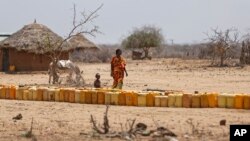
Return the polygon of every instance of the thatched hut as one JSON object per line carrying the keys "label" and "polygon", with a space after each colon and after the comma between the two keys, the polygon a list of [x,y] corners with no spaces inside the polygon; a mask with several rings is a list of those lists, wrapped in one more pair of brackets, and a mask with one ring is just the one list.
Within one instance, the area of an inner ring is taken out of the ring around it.
{"label": "thatched hut", "polygon": [[[58,35],[51,30],[47,27],[41,24],[37,24],[35,21],[34,23],[27,25],[26,25],[20,30],[16,32],[9,37],[0,42],[0,71],[8,71],[10,66],[15,66],[15,70],[18,71],[39,71],[48,70],[48,66],[50,61],[51,61],[49,57],[48,56],[49,53],[53,51],[57,51],[59,50],[49,49],[44,49],[45,47],[45,43],[48,42],[52,44],[58,43],[64,39]],[[65,43],[63,45],[63,51],[60,59],[68,59],[69,57],[69,52],[73,49],[69,44]]]}
{"label": "thatched hut", "polygon": [[69,41],[69,42],[73,48],[74,48],[78,50],[99,50],[99,48],[92,42],[86,38],[81,34],[79,34],[77,35],[72,37]]}
{"label": "thatched hut", "polygon": [[69,42],[71,46],[72,47],[76,49],[70,54],[71,60],[76,60],[81,61],[85,60],[82,58],[87,58],[86,56],[90,55],[92,53],[101,50],[96,45],[81,34],[79,34],[77,35],[72,37],[69,41]]}

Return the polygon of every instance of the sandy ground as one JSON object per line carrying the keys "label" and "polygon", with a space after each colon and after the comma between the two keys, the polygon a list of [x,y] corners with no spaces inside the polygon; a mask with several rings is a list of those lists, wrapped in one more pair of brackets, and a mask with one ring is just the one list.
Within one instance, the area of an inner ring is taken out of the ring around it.
{"label": "sandy ground", "polygon": [[[196,60],[164,59],[155,60],[149,61],[128,61],[127,68],[129,75],[124,81],[124,89],[137,90],[142,90],[148,88],[153,88],[169,90],[173,89],[178,90],[183,90],[188,92],[192,92],[196,90],[203,92],[208,91],[213,92],[242,93],[246,93],[250,92],[250,67],[240,68],[235,67],[227,68],[220,68],[206,67],[210,63],[206,61]],[[30,128],[31,118],[34,117],[33,132],[38,140],[92,140],[94,139],[86,135],[80,135],[80,133],[92,133],[90,121],[90,114],[93,114],[99,122],[102,122],[105,106],[101,105],[74,104],[70,103],[44,102],[6,100],[5,100],[0,100],[0,140],[31,140],[20,136]],[[109,116],[111,130],[121,130],[120,123],[125,124],[126,120],[136,118],[136,122],[142,122],[147,124],[150,129],[155,129],[157,124],[168,128],[178,135],[178,140],[223,140],[229,140],[229,124],[250,124],[250,110],[220,109],[216,108],[206,109],[164,108],[150,107],[135,107],[111,106]],[[44,72],[28,74],[0,74],[0,82],[3,84],[47,84],[48,80],[48,75]],[[84,73],[84,77],[87,83],[91,85],[93,84],[95,73],[99,72],[101,75],[101,79],[103,86],[112,86],[112,79],[110,76],[110,68],[109,64],[79,64]],[[23,119],[15,122],[11,119],[19,113],[23,114]],[[220,126],[219,123],[223,119],[227,120],[226,126]],[[186,123],[188,120],[192,120],[193,124]],[[138,140],[146,140],[139,137]]]}

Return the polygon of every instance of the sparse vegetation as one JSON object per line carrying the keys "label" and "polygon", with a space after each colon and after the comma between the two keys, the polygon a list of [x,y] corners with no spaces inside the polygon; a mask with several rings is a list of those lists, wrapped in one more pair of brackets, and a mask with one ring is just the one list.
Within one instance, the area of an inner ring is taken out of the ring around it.
{"label": "sparse vegetation", "polygon": [[239,45],[239,32],[236,30],[238,29],[230,28],[232,29],[227,29],[224,31],[217,29],[212,29],[212,35],[207,34],[208,40],[208,46],[210,50],[209,51],[212,56],[212,66],[214,63],[216,58],[218,57],[220,61],[219,64],[220,67],[225,66],[224,61],[228,58],[230,58],[233,53],[233,48],[237,48]]}
{"label": "sparse vegetation", "polygon": [[161,31],[159,28],[151,26],[143,26],[145,27],[135,29],[129,36],[122,41],[122,47],[127,48],[125,49],[130,49],[134,50],[135,49],[142,49],[144,52],[144,57],[141,59],[147,59],[145,58],[151,59],[151,57],[149,54],[149,49],[155,47],[159,47],[163,44],[164,40],[164,38],[162,34],[161,35]]}

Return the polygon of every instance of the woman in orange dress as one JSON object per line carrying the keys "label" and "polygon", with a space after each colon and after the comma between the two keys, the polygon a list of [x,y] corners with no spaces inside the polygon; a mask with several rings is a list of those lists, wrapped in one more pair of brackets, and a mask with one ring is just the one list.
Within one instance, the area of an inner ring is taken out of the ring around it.
{"label": "woman in orange dress", "polygon": [[125,71],[126,75],[127,77],[128,75],[128,74],[125,67],[126,66],[126,62],[124,58],[121,56],[122,52],[120,49],[117,49],[116,52],[116,56],[113,57],[111,63],[111,76],[112,76],[114,80],[112,88],[118,89],[122,89],[124,74]]}

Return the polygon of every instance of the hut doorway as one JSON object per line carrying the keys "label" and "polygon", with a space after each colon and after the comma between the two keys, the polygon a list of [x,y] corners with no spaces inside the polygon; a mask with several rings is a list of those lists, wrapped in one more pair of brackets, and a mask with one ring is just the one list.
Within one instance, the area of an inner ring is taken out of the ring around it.
{"label": "hut doorway", "polygon": [[9,49],[4,48],[3,51],[3,61],[2,59],[3,63],[2,61],[3,67],[3,71],[6,72],[8,71],[9,63]]}

